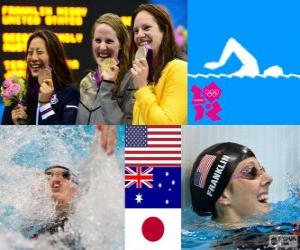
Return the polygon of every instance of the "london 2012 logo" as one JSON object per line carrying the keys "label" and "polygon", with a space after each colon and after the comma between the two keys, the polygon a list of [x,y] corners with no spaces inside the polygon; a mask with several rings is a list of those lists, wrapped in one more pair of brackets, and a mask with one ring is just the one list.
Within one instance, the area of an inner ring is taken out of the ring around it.
{"label": "london 2012 logo", "polygon": [[221,120],[220,116],[217,114],[221,111],[221,107],[218,101],[220,97],[222,92],[220,88],[213,82],[212,82],[206,86],[202,89],[200,88],[195,84],[193,84],[192,88],[193,96],[192,103],[194,108],[196,112],[195,120],[197,121],[202,119],[204,115],[205,115],[213,121],[216,121]]}

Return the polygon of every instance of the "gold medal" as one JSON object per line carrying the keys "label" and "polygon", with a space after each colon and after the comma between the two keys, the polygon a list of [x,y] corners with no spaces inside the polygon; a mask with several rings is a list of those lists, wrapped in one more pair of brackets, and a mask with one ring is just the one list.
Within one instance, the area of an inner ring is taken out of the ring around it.
{"label": "gold medal", "polygon": [[101,69],[101,71],[106,71],[110,70],[111,67],[118,64],[118,61],[114,58],[107,58],[103,60],[100,65]]}

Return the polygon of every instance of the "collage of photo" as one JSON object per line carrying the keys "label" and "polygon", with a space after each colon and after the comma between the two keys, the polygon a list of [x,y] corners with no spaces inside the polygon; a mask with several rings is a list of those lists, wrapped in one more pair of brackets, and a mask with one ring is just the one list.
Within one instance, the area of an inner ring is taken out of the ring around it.
{"label": "collage of photo", "polygon": [[245,249],[300,250],[300,117],[298,109],[299,78],[298,65],[300,36],[295,35],[300,5],[296,0],[289,3],[278,0],[272,2],[227,0],[198,1],[194,0],[142,0],[120,1],[64,0],[58,1],[6,0],[1,2],[0,121],[0,250],[181,250],[236,250]]}

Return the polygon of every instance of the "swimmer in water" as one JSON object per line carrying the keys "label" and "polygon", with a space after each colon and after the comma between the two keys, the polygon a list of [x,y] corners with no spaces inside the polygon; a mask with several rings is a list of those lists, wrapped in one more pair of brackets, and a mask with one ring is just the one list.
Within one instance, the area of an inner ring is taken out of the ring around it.
{"label": "swimmer in water", "polygon": [[[55,203],[55,216],[54,220],[42,225],[36,225],[26,229],[23,233],[27,237],[32,239],[37,238],[41,235],[46,233],[53,234],[57,233],[60,231],[64,231],[65,224],[68,220],[68,216],[73,212],[73,199],[75,195],[77,190],[78,184],[77,176],[68,168],[64,166],[56,165],[45,169],[45,174],[48,180],[48,183],[50,187],[53,199]],[[80,236],[77,234],[68,234],[60,241],[66,246],[71,249],[81,249]],[[55,244],[55,241],[51,242]]]}
{"label": "swimmer in water", "polygon": [[211,215],[213,220],[222,223],[237,223],[247,216],[268,212],[270,208],[268,201],[269,187],[272,181],[272,177],[267,174],[265,170],[260,164],[252,151],[248,148],[242,145],[230,142],[214,144],[200,153],[194,163],[190,179],[190,187],[193,210],[200,216]]}
{"label": "swimmer in water", "polygon": [[48,179],[48,182],[52,192],[52,197],[55,202],[56,206],[55,205],[56,211],[56,215],[57,219],[66,217],[72,210],[72,200],[76,192],[77,187],[78,183],[75,174],[70,171],[67,167],[61,166],[51,166],[44,171]]}

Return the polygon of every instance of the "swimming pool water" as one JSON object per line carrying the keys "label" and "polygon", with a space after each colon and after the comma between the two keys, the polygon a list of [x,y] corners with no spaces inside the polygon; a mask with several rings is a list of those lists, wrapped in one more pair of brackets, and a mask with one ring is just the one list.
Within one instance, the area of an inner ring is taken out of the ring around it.
{"label": "swimming pool water", "polygon": [[[117,156],[107,156],[100,146],[98,132],[94,126],[42,126],[38,127],[32,126],[22,126],[17,129],[13,126],[3,126],[0,131],[0,245],[0,249],[64,249],[63,240],[70,235],[80,235],[80,241],[77,247],[83,246],[87,249],[97,249],[100,245],[102,249],[123,249],[124,203],[122,158],[120,155],[124,147],[124,130],[123,126],[118,126],[118,135]],[[37,240],[28,240],[21,232],[32,226],[44,225],[54,217],[54,204],[51,198],[51,192],[43,171],[46,167],[56,164],[67,166],[78,175],[79,181],[78,191],[74,200],[74,211],[65,225],[65,231],[54,235],[41,235]]]}
{"label": "swimming pool water", "polygon": [[272,205],[272,209],[269,213],[245,219],[244,223],[249,224],[249,226],[245,226],[241,228],[229,228],[215,222],[209,217],[200,217],[189,208],[183,210],[182,217],[182,249],[266,249],[273,249],[275,248],[268,247],[270,238],[274,235],[285,235],[300,236],[300,229],[297,223],[299,221],[300,209],[300,200],[298,192],[291,192],[289,198],[285,200]]}

